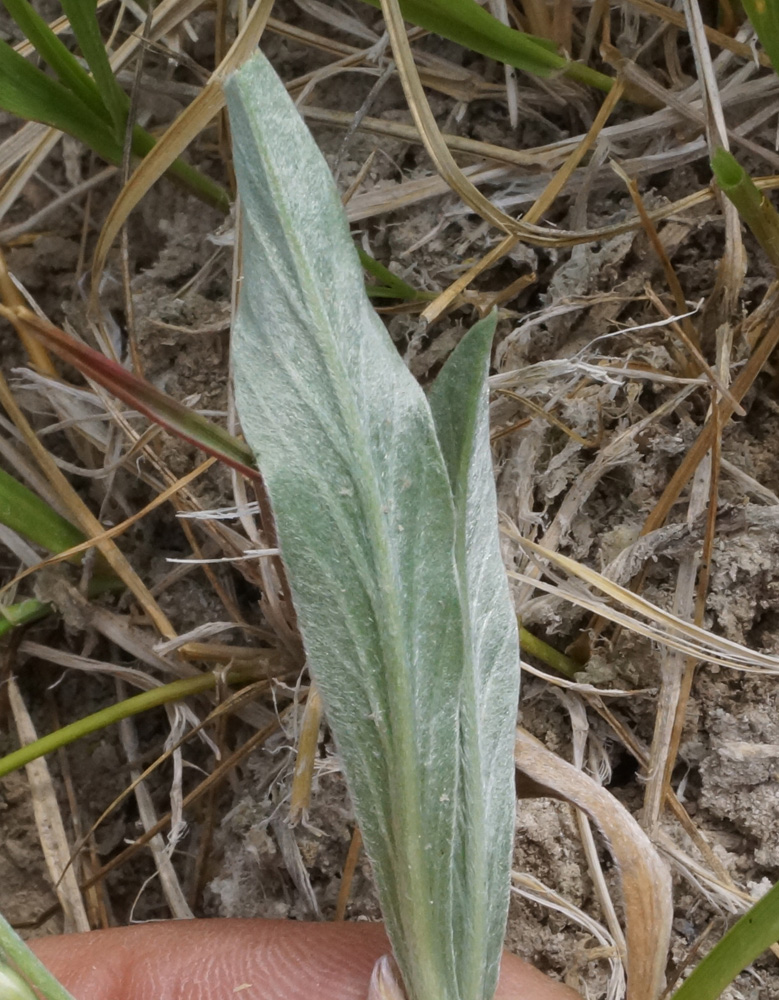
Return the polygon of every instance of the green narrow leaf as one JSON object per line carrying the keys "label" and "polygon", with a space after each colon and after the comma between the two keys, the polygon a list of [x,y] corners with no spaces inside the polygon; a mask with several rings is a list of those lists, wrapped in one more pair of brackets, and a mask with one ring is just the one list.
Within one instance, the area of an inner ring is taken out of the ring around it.
{"label": "green narrow leaf", "polygon": [[497,503],[490,450],[487,377],[497,314],[493,313],[472,327],[444,365],[428,396],[454,496],[457,538],[456,554],[464,605],[467,609],[467,633],[471,651],[463,677],[460,722],[463,749],[461,782],[464,806],[459,818],[455,856],[458,867],[455,883],[463,897],[454,914],[468,921],[455,935],[469,941],[470,954],[457,970],[461,997],[492,997],[497,984],[500,953],[507,921],[515,806],[513,743],[519,691],[519,665],[517,625],[499,545]]}
{"label": "green narrow leaf", "polygon": [[114,133],[117,139],[122,142],[129,102],[128,98],[120,86],[111,67],[97,21],[95,0],[61,0],[61,5],[69,21],[85,59],[91,71],[114,126]]}
{"label": "green narrow leaf", "polygon": [[[132,717],[169,703],[185,699],[216,688],[217,677],[214,672],[198,674],[166,684],[161,684],[83,717],[27,744],[0,758],[0,778],[62,747],[67,746],[94,732],[100,731],[126,718]],[[256,679],[256,671],[249,667],[231,669],[225,676],[225,682],[229,685],[245,683]],[[2,942],[0,942],[0,957],[2,954]],[[5,999],[0,991],[0,1000]]]}
{"label": "green narrow leaf", "polygon": [[[43,500],[21,483],[0,469],[0,522],[30,540],[56,554],[86,541],[83,533],[55,511]],[[41,619],[53,612],[51,605],[33,598],[10,605],[0,605],[0,638],[14,628]],[[98,552],[95,570],[88,583],[88,597],[93,598],[105,593],[124,589],[124,585],[113,573]],[[70,559],[77,564],[81,564],[84,553],[78,553]]]}
{"label": "green narrow leaf", "polygon": [[775,71],[779,74],[779,8],[775,0],[743,0],[743,7],[762,45],[770,59]]}
{"label": "green narrow leaf", "polygon": [[673,995],[673,1000],[716,1000],[730,983],[761,954],[779,940],[779,883],[777,883],[741,917],[693,971],[689,977]]}
{"label": "green narrow leaf", "polygon": [[420,291],[414,288],[364,251],[357,246],[357,251],[364,270],[383,283],[382,285],[374,284],[367,285],[366,290],[371,298],[396,298],[408,301],[430,301],[436,297],[437,293]]}
{"label": "green narrow leaf", "polygon": [[243,213],[243,283],[233,341],[237,405],[246,437],[256,455],[268,489],[309,662],[323,696],[376,878],[388,930],[411,1000],[460,1000],[456,971],[471,941],[460,936],[465,919],[454,915],[453,867],[458,813],[462,810],[459,714],[465,638],[454,552],[455,527],[452,494],[428,404],[370,305],[340,200],[327,166],[270,64],[258,54],[226,83]]}
{"label": "green narrow leaf", "polygon": [[[546,78],[555,73],[561,73],[584,84],[608,92],[613,84],[613,79],[581,63],[574,62],[557,53],[555,46],[546,40],[525,34],[504,24],[473,0],[400,0],[401,11],[406,20],[476,52],[524,71]],[[372,6],[381,9],[381,0],[363,0]]]}
{"label": "green narrow leaf", "polygon": [[54,609],[51,605],[32,598],[12,605],[0,605],[0,638],[15,628],[44,618],[53,613]]}
{"label": "green narrow leaf", "polygon": [[73,547],[84,541],[84,534],[55,511],[34,493],[0,468],[0,522],[30,540],[46,548],[52,552],[60,552]]}
{"label": "green narrow leaf", "polygon": [[62,84],[68,89],[99,119],[110,122],[110,116],[97,86],[76,58],[27,0],[4,0],[4,4],[10,15],[44,61],[56,74]]}
{"label": "green narrow leaf", "polygon": [[[99,83],[94,80],[26,0],[3,0],[9,12],[42,57],[58,76],[55,81],[25,59],[8,44],[0,40],[0,107],[27,120],[35,120],[54,127],[77,138],[109,162],[117,164],[122,162],[125,118],[129,102],[113,73],[99,33],[93,0],[67,0],[64,5],[78,35],[80,44]],[[230,197],[222,187],[181,159],[177,159],[165,173],[205,201],[226,212],[230,206]],[[132,140],[133,153],[142,157],[154,147],[156,140],[142,128],[134,126]]]}
{"label": "green narrow leaf", "polygon": [[64,131],[83,142],[109,162],[119,162],[121,158],[121,145],[116,142],[104,118],[99,117],[67,88],[32,65],[5,42],[0,39],[0,107],[26,120],[35,120]]}

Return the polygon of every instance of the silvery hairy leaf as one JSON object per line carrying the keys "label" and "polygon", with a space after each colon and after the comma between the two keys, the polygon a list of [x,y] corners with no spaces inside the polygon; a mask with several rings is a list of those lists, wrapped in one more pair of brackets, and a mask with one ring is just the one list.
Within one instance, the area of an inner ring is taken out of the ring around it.
{"label": "silvery hairy leaf", "polygon": [[436,379],[428,398],[451,483],[455,509],[456,531],[455,553],[460,577],[466,627],[466,655],[462,672],[461,727],[461,810],[456,831],[455,936],[484,942],[485,952],[481,967],[472,964],[461,972],[474,978],[460,982],[461,996],[491,996],[497,984],[499,952],[490,946],[503,938],[507,918],[515,806],[513,748],[519,686],[519,654],[518,631],[499,545],[497,504],[490,450],[487,377],[496,319],[495,312],[476,324],[457,346]]}
{"label": "silvery hairy leaf", "polygon": [[[514,794],[506,782],[516,704],[516,636],[485,595],[490,585],[508,609],[505,574],[494,558],[497,551],[497,523],[485,421],[486,354],[473,357],[474,374],[466,372],[465,352],[442,371],[435,422],[427,399],[401,360],[365,293],[360,266],[331,173],[279,80],[263,56],[257,55],[226,83],[243,217],[243,280],[233,342],[236,401],[248,444],[255,454],[272,502],[284,561],[313,678],[319,686],[374,871],[387,928],[411,1000],[490,1000],[504,932]],[[471,395],[469,416],[448,428],[443,410],[459,389]],[[493,661],[514,644],[498,678]],[[471,614],[487,614],[491,621],[471,624]],[[483,756],[505,751],[505,764]],[[487,635],[493,625],[504,630],[497,640]],[[471,587],[465,578],[473,571],[481,578]],[[499,709],[487,703],[499,690]]]}

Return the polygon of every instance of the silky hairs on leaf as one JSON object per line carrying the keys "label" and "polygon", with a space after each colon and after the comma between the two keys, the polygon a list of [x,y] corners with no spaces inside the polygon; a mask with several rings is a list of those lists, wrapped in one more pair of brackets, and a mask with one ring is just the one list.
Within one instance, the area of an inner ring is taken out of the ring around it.
{"label": "silky hairs on leaf", "polygon": [[[268,61],[259,53],[226,83],[243,220],[243,275],[233,346],[237,406],[246,438],[256,457],[272,502],[280,545],[312,674],[321,692],[371,861],[390,938],[411,1000],[491,1000],[505,925],[513,804],[510,739],[504,764],[490,758],[512,730],[516,701],[516,645],[503,666],[506,685],[498,710],[502,738],[482,740],[473,729],[484,724],[484,686],[497,687],[474,667],[475,631],[469,619],[471,602],[465,576],[480,561],[465,558],[466,536],[484,540],[484,532],[461,531],[458,525],[473,505],[455,503],[450,475],[427,398],[404,365],[366,295],[362,272],[336,189],[326,163]],[[483,434],[486,399],[480,387],[465,437],[464,476],[489,467],[489,446]],[[489,487],[479,513],[491,527],[489,555],[479,572],[493,572],[498,532],[490,468]],[[495,765],[501,794],[476,790]],[[501,863],[494,863],[484,839],[500,844]],[[508,598],[501,566],[496,593]],[[483,349],[477,362],[482,386],[486,370]],[[473,892],[481,897],[474,921]],[[482,812],[501,799],[492,816]],[[491,653],[506,651],[502,638]]]}

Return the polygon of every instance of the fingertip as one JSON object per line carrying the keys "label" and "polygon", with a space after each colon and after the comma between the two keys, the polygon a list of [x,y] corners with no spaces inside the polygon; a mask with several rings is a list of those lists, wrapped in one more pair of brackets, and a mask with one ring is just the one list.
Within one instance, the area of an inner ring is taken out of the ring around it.
{"label": "fingertip", "polygon": [[[233,996],[247,1000],[366,1000],[374,963],[390,948],[382,925],[370,923],[298,923],[290,921],[219,919],[215,920],[167,921],[75,935],[40,939],[30,943],[37,954],[77,1000],[221,1000]],[[505,952],[496,1000],[579,1000],[578,995],[514,956]]]}

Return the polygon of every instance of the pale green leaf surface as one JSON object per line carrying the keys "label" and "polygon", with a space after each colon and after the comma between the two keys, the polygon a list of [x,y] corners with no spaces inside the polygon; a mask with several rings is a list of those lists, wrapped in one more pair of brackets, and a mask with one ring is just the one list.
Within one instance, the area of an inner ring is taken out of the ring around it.
{"label": "pale green leaf surface", "polygon": [[470,942],[453,939],[452,888],[456,816],[460,809],[460,691],[465,639],[454,555],[455,529],[452,494],[429,407],[420,388],[404,366],[365,293],[361,269],[330,172],[274,71],[262,56],[256,56],[226,83],[243,217],[243,282],[233,340],[236,398],[245,436],[255,453],[271,498],[302,635],[340,752],[368,852],[374,865],[385,919],[411,1000],[458,1000],[455,951],[466,951]]}
{"label": "pale green leaf surface", "polygon": [[[494,313],[477,323],[464,337],[436,379],[429,398],[454,497],[457,535],[456,554],[468,624],[467,633],[471,651],[463,676],[461,712],[463,817],[468,821],[457,829],[455,857],[459,870],[454,884],[463,893],[462,905],[455,905],[455,918],[466,913],[469,925],[458,930],[481,952],[460,969],[461,995],[491,997],[496,987],[508,909],[515,804],[513,744],[519,689],[519,665],[517,625],[499,546],[497,505],[490,451],[487,378],[496,318]],[[480,979],[466,981],[469,972]]]}

